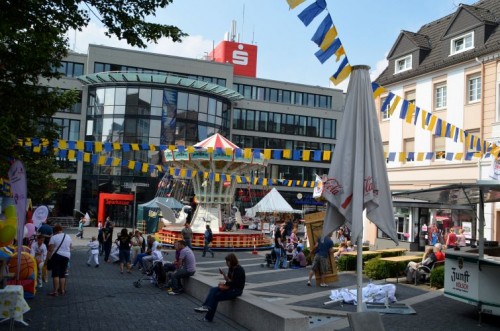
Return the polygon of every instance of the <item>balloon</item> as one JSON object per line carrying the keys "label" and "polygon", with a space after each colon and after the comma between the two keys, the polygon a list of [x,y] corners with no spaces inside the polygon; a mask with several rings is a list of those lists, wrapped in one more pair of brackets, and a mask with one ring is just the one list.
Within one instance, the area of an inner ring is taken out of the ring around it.
{"label": "balloon", "polygon": [[35,225],[32,223],[27,223],[25,226],[26,229],[27,227],[28,237],[34,236],[32,235],[35,234],[36,228],[35,230]]}
{"label": "balloon", "polygon": [[10,205],[5,208],[5,214],[7,219],[12,218],[17,218],[17,216],[15,206],[11,205]]}
{"label": "balloon", "polygon": [[8,225],[5,225],[0,233],[0,243],[5,244],[10,244],[15,237],[16,233],[16,228],[12,226]]}

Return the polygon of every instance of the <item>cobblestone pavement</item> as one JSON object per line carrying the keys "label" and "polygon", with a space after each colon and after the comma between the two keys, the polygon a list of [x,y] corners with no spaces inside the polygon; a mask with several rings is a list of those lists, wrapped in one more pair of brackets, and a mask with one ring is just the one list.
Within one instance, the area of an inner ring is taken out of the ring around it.
{"label": "cobblestone pavement", "polygon": [[[31,310],[24,315],[29,327],[16,324],[16,330],[26,329],[60,331],[138,330],[142,329],[155,330],[245,330],[228,316],[217,314],[213,324],[199,321],[203,314],[197,314],[192,310],[202,302],[186,294],[171,296],[146,281],[142,281],[142,287],[137,288],[132,285],[141,275],[136,269],[130,274],[120,274],[118,265],[101,262],[100,268],[86,267],[87,251],[85,246],[90,236],[96,234],[96,228],[86,228],[83,240],[75,238],[76,229],[65,230],[72,236],[74,245],[66,295],[57,297],[47,296],[53,285],[49,282],[39,289],[35,298],[28,301]],[[299,311],[309,317],[311,330],[350,330],[346,317],[346,313],[357,311],[355,306],[337,303],[324,305],[329,299],[330,290],[346,287],[354,287],[356,281],[354,273],[341,273],[338,282],[330,284],[330,288],[306,287],[308,269],[290,269],[274,270],[263,265],[265,252],[255,255],[250,252],[235,252],[247,273],[246,291],[276,304]],[[484,315],[482,326],[478,324],[478,317],[474,307],[444,297],[442,291],[430,290],[427,285],[415,286],[398,283],[396,293],[398,301],[409,305],[418,313],[414,315],[385,314],[382,318],[386,330],[500,330],[500,318]],[[197,273],[213,277],[219,277],[218,268],[226,266],[223,258],[228,252],[217,252],[214,259],[201,257],[201,251],[195,251],[197,262]],[[0,330],[8,330],[8,323],[2,323]],[[166,261],[174,254],[166,255]]]}

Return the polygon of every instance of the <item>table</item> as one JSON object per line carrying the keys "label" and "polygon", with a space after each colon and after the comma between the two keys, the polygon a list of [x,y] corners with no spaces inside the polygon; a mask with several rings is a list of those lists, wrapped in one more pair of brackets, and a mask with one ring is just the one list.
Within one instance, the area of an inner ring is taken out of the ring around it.
{"label": "table", "polygon": [[[362,255],[373,255],[380,254],[380,252],[374,251],[362,251]],[[340,255],[342,256],[346,255],[357,256],[357,251],[352,251],[350,252],[344,252]]]}
{"label": "table", "polygon": [[28,325],[23,319],[23,314],[30,310],[30,308],[24,298],[24,291],[22,286],[18,285],[7,285],[4,289],[0,289],[0,318],[3,318],[0,323],[10,320],[11,321],[10,328],[12,331],[14,326],[14,321],[18,321],[27,327]]}
{"label": "table", "polygon": [[[381,261],[384,261],[392,263],[397,263],[404,262],[409,263],[407,262],[415,261],[416,262],[421,261],[422,257],[421,255],[401,255],[403,256],[398,256],[390,257],[380,258]],[[399,271],[396,275],[397,282],[398,284],[399,276]]]}
{"label": "table", "polygon": [[399,256],[400,255],[404,254],[407,250],[408,249],[402,248],[390,248],[388,249],[381,249],[376,251],[379,252],[396,253],[398,253]]}

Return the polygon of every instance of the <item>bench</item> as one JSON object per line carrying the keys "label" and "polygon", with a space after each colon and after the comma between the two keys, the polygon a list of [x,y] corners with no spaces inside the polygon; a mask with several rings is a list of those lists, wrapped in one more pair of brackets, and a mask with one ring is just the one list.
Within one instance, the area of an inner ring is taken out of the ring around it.
{"label": "bench", "polygon": [[[297,312],[269,302],[244,291],[241,296],[233,300],[220,302],[218,307],[217,312],[229,317],[247,329],[254,330],[270,331],[305,330],[309,328],[309,321],[308,317]],[[203,302],[210,288],[217,285],[221,279],[197,274],[183,281],[185,292]]]}

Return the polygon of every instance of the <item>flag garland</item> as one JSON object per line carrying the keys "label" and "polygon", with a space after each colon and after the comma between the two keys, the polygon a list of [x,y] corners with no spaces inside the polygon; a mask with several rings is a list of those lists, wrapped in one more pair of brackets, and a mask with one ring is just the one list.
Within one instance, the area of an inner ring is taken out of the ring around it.
{"label": "flag garland", "polygon": [[[223,153],[232,159],[233,157],[240,158],[246,156],[248,158],[270,160],[270,159],[281,160],[286,159],[307,162],[330,162],[333,154],[330,150],[305,150],[245,148],[233,150],[227,149],[223,151],[217,149],[206,152],[209,154]],[[106,151],[96,147],[95,142],[81,141],[68,141],[60,139],[52,143],[52,148],[62,151],[64,158],[68,158],[86,162],[90,159],[91,155],[95,155],[102,152],[110,153],[113,151],[131,151],[125,148],[131,144],[117,142],[111,143],[113,150]],[[489,158],[490,154],[496,157],[500,154],[500,147],[493,144],[486,145],[477,137],[462,131],[461,135],[465,140],[465,146],[467,150],[476,149],[465,154],[461,157],[457,159],[456,155],[461,153],[459,152],[453,153],[453,160],[470,160],[473,156],[475,158],[482,157]],[[50,145],[48,139],[28,138],[23,139],[19,139],[18,144],[21,146],[32,148],[34,152],[47,152]],[[142,144],[138,150],[156,151],[175,150],[186,152],[188,154],[192,154],[198,151],[192,146],[161,146]],[[399,159],[407,160],[409,152],[390,152],[386,156],[391,162],[391,155],[397,155]],[[458,137],[454,132],[462,130],[451,125],[449,127],[454,129],[440,131],[445,133],[449,132],[449,139],[453,136]],[[110,166],[120,166],[115,162],[105,160],[107,159],[99,159],[95,162],[107,163],[112,162]],[[421,152],[430,156],[429,160],[439,155],[438,152]],[[428,120],[429,127],[432,120]],[[417,113],[425,112],[423,109]],[[420,152],[413,152],[416,154],[420,154]],[[439,126],[443,127],[443,123]],[[128,162],[126,166],[130,166]]]}
{"label": "flag garland", "polygon": [[[335,55],[335,62],[339,62],[342,57],[343,59],[338,68],[330,78],[330,80],[334,85],[338,85],[348,77],[352,70],[350,65],[340,38],[338,38],[338,34],[325,0],[315,0],[298,14],[298,18],[302,21],[305,26],[309,26],[314,20],[324,12],[326,12],[326,15],[317,28],[311,39],[319,48],[315,55],[322,65],[334,55]],[[306,0],[287,0],[290,9],[294,9]]]}
{"label": "flag garland", "polygon": [[[403,99],[374,82],[372,82],[372,89],[374,98],[380,97],[382,94],[387,93],[386,99],[380,107],[381,112],[389,112],[388,116],[392,116],[398,105],[400,100],[403,100],[399,110],[399,118],[411,124],[418,125],[420,122],[420,127],[425,130],[430,131],[434,136],[452,139],[455,143],[459,141],[464,144],[466,150],[475,150],[475,152],[479,152],[483,155],[488,155],[490,152],[495,158],[499,156],[500,150],[496,144],[483,141],[477,136],[470,134],[466,131],[448,122],[425,110],[415,106],[414,104],[405,99]],[[455,156],[450,155],[447,159],[452,160],[456,160]],[[391,108],[387,108],[392,103]],[[420,121],[417,119],[420,115]],[[457,153],[451,153],[454,155]]]}

